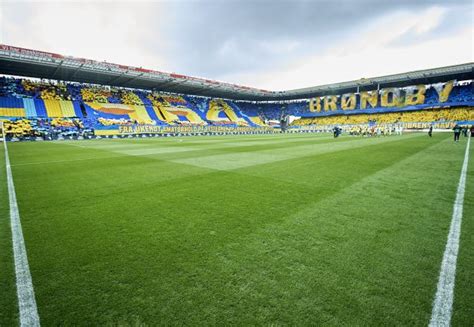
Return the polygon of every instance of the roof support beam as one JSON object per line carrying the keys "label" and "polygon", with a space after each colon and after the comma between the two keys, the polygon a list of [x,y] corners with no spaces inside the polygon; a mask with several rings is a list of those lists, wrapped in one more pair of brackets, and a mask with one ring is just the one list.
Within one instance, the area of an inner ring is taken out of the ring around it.
{"label": "roof support beam", "polygon": [[83,63],[75,70],[70,78],[71,79],[73,79],[76,75],[81,69],[84,65],[84,63]]}
{"label": "roof support beam", "polygon": [[53,79],[54,79],[57,72],[58,72],[62,65],[64,61],[63,59],[58,65],[54,72],[53,73],[50,78]]}
{"label": "roof support beam", "polygon": [[113,77],[109,80],[104,83],[106,84],[111,84],[116,81],[122,77],[127,73],[129,72],[127,71],[122,73],[118,76],[115,76]]}
{"label": "roof support beam", "polygon": [[145,73],[142,73],[136,76],[134,76],[120,83],[122,87],[123,85],[124,87],[124,84],[128,83],[142,76]]}

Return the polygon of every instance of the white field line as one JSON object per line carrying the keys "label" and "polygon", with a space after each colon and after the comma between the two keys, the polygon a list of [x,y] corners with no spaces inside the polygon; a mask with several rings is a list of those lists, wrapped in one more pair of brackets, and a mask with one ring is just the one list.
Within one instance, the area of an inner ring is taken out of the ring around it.
{"label": "white field line", "polygon": [[459,247],[463,209],[463,205],[465,190],[467,170],[469,157],[470,137],[467,142],[464,159],[454,204],[451,224],[441,266],[439,278],[437,286],[437,290],[433,304],[431,319],[429,325],[431,327],[446,326],[450,326],[454,294],[455,279],[457,259]]}
{"label": "white field line", "polygon": [[30,273],[22,229],[14,185],[6,141],[4,138],[4,146],[7,178],[9,201],[11,225],[13,249],[14,261],[16,277],[16,284],[19,310],[20,326],[40,326],[40,321],[37,309],[31,275]]}

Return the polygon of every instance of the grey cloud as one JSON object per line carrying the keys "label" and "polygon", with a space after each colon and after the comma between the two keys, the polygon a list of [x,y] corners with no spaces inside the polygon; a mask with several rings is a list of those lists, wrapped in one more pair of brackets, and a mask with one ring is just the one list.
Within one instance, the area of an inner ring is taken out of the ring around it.
{"label": "grey cloud", "polygon": [[[282,66],[313,54],[323,53],[338,43],[355,37],[358,30],[378,17],[398,10],[415,11],[437,5],[450,8],[449,15],[446,15],[443,27],[459,24],[467,18],[459,19],[459,12],[463,12],[464,17],[473,11],[471,1],[413,0],[307,1],[272,0],[176,0],[178,1],[140,2],[86,2],[102,14],[102,22],[109,22],[108,17],[111,13],[110,6],[129,7],[135,13],[144,11],[143,20],[132,22],[142,28],[137,29],[130,25],[134,32],[149,31],[140,41],[139,49],[150,55],[156,54],[162,61],[162,70],[218,79],[238,74],[265,72],[271,72]],[[21,27],[22,22],[28,20],[41,5],[36,2],[7,2],[3,17]],[[53,2],[58,6],[64,6],[66,14],[72,14],[72,4],[79,6],[83,3]],[[405,44],[418,41],[410,35],[395,41],[392,45]],[[422,37],[434,37],[434,35],[422,35]],[[43,36],[46,40],[52,36]],[[109,46],[104,41],[104,47]]]}
{"label": "grey cloud", "polygon": [[[416,33],[411,29],[391,42],[388,46],[406,46],[415,45],[423,41],[434,41],[443,38],[449,38],[456,35],[460,30],[466,27],[474,18],[472,13],[474,4],[470,3],[471,4],[464,4],[449,8],[443,16],[441,21],[438,26],[424,33]],[[472,43],[474,40],[465,40]]]}
{"label": "grey cloud", "polygon": [[[378,16],[397,10],[418,10],[434,5],[446,5],[446,1],[377,1],[373,0],[353,1],[279,1],[180,1],[166,4],[166,15],[159,28],[166,31],[166,40],[157,40],[149,45],[162,50],[172,63],[169,67],[175,71],[185,72],[189,74],[214,78],[238,72],[242,73],[261,70],[268,70],[298,57],[322,51],[366,23]],[[448,4],[455,7],[469,2],[468,0]],[[293,47],[286,48],[289,43]]]}

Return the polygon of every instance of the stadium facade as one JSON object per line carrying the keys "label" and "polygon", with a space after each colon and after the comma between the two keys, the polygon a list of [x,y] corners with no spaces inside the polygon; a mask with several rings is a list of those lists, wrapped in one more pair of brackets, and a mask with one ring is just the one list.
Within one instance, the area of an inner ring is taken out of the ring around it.
{"label": "stadium facade", "polygon": [[279,132],[282,126],[285,130],[302,131],[327,131],[338,125],[350,128],[360,125],[377,125],[403,124],[409,128],[424,128],[430,125],[440,128],[450,128],[455,124],[474,125],[474,99],[473,90],[474,64],[470,63],[438,68],[285,91],[271,91],[206,79],[67,56],[0,44],[0,74],[4,75],[0,80],[0,119],[5,121],[7,138],[24,139],[45,139],[147,134],[256,133]]}

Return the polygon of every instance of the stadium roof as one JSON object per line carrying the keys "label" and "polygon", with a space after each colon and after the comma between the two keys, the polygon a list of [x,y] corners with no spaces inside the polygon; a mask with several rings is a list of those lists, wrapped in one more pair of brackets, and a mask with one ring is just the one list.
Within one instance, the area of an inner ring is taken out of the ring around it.
{"label": "stadium roof", "polygon": [[0,44],[0,74],[31,77],[124,87],[155,90],[159,91],[239,100],[262,101],[276,101],[304,99],[331,94],[338,94],[389,87],[400,87],[417,84],[431,84],[453,79],[462,80],[471,80],[474,76],[474,63],[470,63],[404,73],[356,80],[285,91],[271,91],[207,79],[128,66],[62,55]]}

